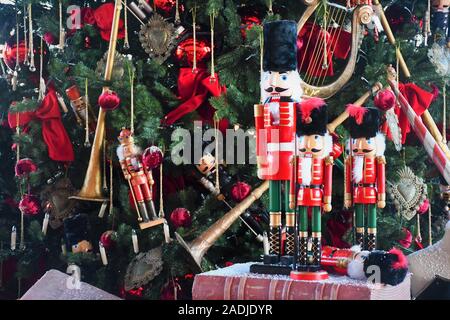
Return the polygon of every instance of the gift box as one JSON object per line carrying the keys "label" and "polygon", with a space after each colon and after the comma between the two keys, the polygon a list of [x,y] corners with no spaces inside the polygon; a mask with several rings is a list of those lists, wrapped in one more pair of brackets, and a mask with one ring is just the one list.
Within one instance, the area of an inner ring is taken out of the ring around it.
{"label": "gift box", "polygon": [[288,276],[274,275],[265,275],[250,273],[250,265],[255,263],[247,263],[243,264],[237,264],[224,268],[199,274],[195,276],[192,292],[193,300],[411,300],[410,291],[411,283],[409,273],[403,282],[396,286],[385,285],[380,283],[376,284],[366,281],[352,279],[347,276],[330,275],[328,280],[320,281],[304,281],[292,280]]}

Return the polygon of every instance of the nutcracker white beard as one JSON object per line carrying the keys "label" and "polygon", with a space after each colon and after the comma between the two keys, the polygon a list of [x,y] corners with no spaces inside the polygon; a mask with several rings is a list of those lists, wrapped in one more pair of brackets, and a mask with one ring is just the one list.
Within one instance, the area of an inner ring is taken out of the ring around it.
{"label": "nutcracker white beard", "polygon": [[301,174],[302,184],[306,185],[310,185],[312,178],[311,172],[312,164],[312,158],[310,157],[306,157],[302,159],[301,166]]}
{"label": "nutcracker white beard", "polygon": [[353,175],[353,181],[357,183],[360,183],[363,177],[363,170],[364,160],[364,156],[360,156],[356,155],[354,156]]}

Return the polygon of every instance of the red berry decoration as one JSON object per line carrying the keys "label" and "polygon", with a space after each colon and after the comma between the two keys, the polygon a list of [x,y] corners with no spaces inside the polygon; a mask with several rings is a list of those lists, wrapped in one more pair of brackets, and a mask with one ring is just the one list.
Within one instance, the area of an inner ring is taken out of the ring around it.
{"label": "red berry decoration", "polygon": [[37,215],[40,211],[40,202],[38,198],[36,196],[27,194],[25,195],[24,195],[19,203],[19,208],[21,212],[25,215],[32,216]]}
{"label": "red berry decoration", "polygon": [[24,177],[29,175],[37,170],[37,166],[36,165],[32,160],[28,158],[23,158],[25,159],[20,159],[16,164],[15,169],[15,173],[17,177]]}
{"label": "red berry decoration", "polygon": [[419,214],[423,214],[427,212],[428,212],[430,205],[429,200],[427,199],[425,199],[420,206],[418,212]]}
{"label": "red berry decoration", "polygon": [[386,111],[390,109],[395,106],[396,98],[393,92],[389,89],[384,89],[386,90],[379,91],[375,97],[374,99],[374,103],[376,107],[382,111]]}
{"label": "red berry decoration", "polygon": [[116,233],[112,230],[108,230],[103,233],[100,238],[100,242],[103,246],[105,249],[109,249],[113,247],[115,244],[115,240],[113,239],[115,234]]}
{"label": "red berry decoration", "polygon": [[192,223],[192,220],[190,212],[185,208],[176,208],[170,215],[170,220],[172,224],[176,229],[180,227],[190,227]]}
{"label": "red berry decoration", "polygon": [[413,240],[412,234],[408,229],[404,228],[403,227],[403,231],[405,234],[404,238],[398,241],[400,245],[406,249],[410,247],[412,243],[412,238]]}
{"label": "red berry decoration", "polygon": [[231,191],[231,195],[233,200],[237,202],[241,202],[243,200],[250,194],[251,190],[251,186],[248,184],[244,182],[237,182],[232,186]]}
{"label": "red berry decoration", "polygon": [[153,0],[154,7],[158,9],[167,13],[171,12],[174,7],[175,9],[176,1],[177,0]]}
{"label": "red berry decoration", "polygon": [[120,103],[120,98],[117,94],[117,93],[111,90],[107,90],[101,94],[98,99],[98,103],[101,108],[106,111],[110,111],[114,110],[119,107]]}
{"label": "red berry decoration", "polygon": [[[177,48],[175,54],[178,61],[182,63],[186,63],[190,66],[194,65],[193,64],[194,52],[194,42],[193,38],[187,38],[180,43]],[[211,52],[211,46],[209,42],[205,40],[197,39],[196,42],[196,51],[197,63],[200,63],[206,60],[209,56]]]}
{"label": "red berry decoration", "polygon": [[160,148],[156,146],[152,146],[144,150],[143,154],[142,159],[144,165],[148,170],[152,170],[160,166],[163,161],[163,154]]}
{"label": "red berry decoration", "polygon": [[56,44],[56,37],[50,32],[46,32],[43,37],[44,41],[49,45],[53,45]]}

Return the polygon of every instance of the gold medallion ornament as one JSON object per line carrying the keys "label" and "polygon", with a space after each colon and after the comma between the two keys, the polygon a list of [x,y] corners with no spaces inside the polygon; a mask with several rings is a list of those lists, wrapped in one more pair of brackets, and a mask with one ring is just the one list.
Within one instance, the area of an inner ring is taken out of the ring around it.
{"label": "gold medallion ornament", "polygon": [[75,194],[75,190],[71,183],[69,179],[63,178],[58,180],[53,184],[45,187],[41,192],[40,196],[42,203],[42,207],[47,208],[50,215],[49,220],[49,224],[52,229],[56,229],[60,228],[63,224],[63,220],[71,214],[73,209],[75,205],[74,201],[68,198],[74,194]]}
{"label": "gold medallion ornament", "polygon": [[[123,77],[125,73],[125,56],[116,51],[114,54],[114,65],[112,71],[111,80],[114,81],[121,80]],[[95,71],[96,75],[100,78],[104,78],[105,69],[108,56],[108,52],[106,52],[102,59],[97,62],[97,66]]]}
{"label": "gold medallion ornament", "polygon": [[394,184],[388,182],[388,191],[399,214],[409,221],[415,216],[420,206],[426,198],[427,194],[427,186],[421,178],[417,177],[409,167],[405,167],[397,173],[399,178],[398,182]]}
{"label": "gold medallion ornament", "polygon": [[124,287],[126,291],[139,288],[140,287],[147,284],[160,274],[163,268],[162,251],[162,247],[157,247],[145,253],[140,253],[132,260],[128,266],[125,277],[124,282]]}
{"label": "gold medallion ornament", "polygon": [[141,26],[141,29],[139,33],[139,39],[143,48],[148,55],[159,64],[163,63],[170,55],[172,50],[176,46],[176,41],[181,31],[175,28],[175,27],[172,23],[168,22],[160,15],[155,13],[152,16],[146,24]]}

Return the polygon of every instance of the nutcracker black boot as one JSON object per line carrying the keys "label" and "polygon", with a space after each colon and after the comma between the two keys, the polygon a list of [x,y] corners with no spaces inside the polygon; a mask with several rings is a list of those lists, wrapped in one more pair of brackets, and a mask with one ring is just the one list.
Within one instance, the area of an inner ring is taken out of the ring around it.
{"label": "nutcracker black boot", "polygon": [[281,264],[287,266],[292,265],[294,260],[295,244],[295,234],[294,217],[294,213],[290,214],[291,213],[286,213],[286,238],[284,246],[284,253],[280,260]]}
{"label": "nutcracker black boot", "polygon": [[145,201],[139,201],[138,203],[137,201],[138,210],[140,214],[143,221],[144,222],[148,222],[150,221],[146,206],[144,202]]}
{"label": "nutcracker black boot", "polygon": [[[270,227],[269,232],[269,253],[264,255],[264,264],[277,264],[280,262],[281,242],[281,224],[276,223],[272,223]],[[274,221],[273,216],[271,213],[271,222],[273,222]]]}
{"label": "nutcracker black boot", "polygon": [[154,203],[152,200],[146,200],[145,202],[147,210],[148,213],[151,218],[151,220],[154,220],[158,218],[155,208]]}
{"label": "nutcracker black boot", "polygon": [[308,267],[308,237],[307,232],[300,232],[299,238],[298,259],[298,271],[307,271]]}
{"label": "nutcracker black boot", "polygon": [[366,250],[371,251],[376,250],[376,228],[370,228],[368,229],[367,240],[367,245]]}
{"label": "nutcracker black boot", "polygon": [[321,237],[320,233],[313,233],[312,241],[311,242],[312,246],[311,247],[311,251],[310,262],[309,271],[314,272],[321,270]]}
{"label": "nutcracker black boot", "polygon": [[365,250],[365,231],[364,227],[358,227],[356,228],[355,241],[354,245],[359,245],[361,248],[361,250]]}

